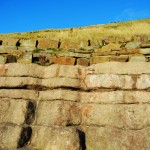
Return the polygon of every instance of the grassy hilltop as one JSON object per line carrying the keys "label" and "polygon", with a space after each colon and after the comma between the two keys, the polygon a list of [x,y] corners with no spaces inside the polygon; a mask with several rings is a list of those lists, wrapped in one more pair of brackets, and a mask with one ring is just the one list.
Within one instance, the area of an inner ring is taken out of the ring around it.
{"label": "grassy hilltop", "polygon": [[87,39],[91,39],[89,40],[94,41],[101,39],[108,36],[123,37],[130,37],[134,35],[146,34],[150,34],[150,19],[144,19],[142,20],[133,21],[123,22],[113,23],[101,25],[97,25],[85,27],[64,29],[52,30],[54,29],[47,30],[43,30],[31,32],[18,33],[8,34],[0,34],[0,38],[2,39],[7,37],[8,38],[13,38],[32,39],[36,39],[47,38],[55,40],[59,40],[59,39],[70,42],[87,41]]}

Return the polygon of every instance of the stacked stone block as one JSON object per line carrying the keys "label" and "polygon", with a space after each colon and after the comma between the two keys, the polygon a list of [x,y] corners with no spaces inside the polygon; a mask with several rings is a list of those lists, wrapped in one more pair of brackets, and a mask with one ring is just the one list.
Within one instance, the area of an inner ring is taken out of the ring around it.
{"label": "stacked stone block", "polygon": [[85,149],[90,150],[107,150],[126,149],[139,150],[143,149],[148,150],[150,149],[150,139],[149,130],[150,121],[149,117],[150,109],[150,66],[148,62],[129,62],[125,63],[111,62],[106,63],[96,64],[88,67],[78,66],[52,65],[47,67],[33,64],[20,64],[18,63],[1,65],[0,68],[0,120],[0,149],[17,149],[22,148],[26,149],[47,150],[64,150],[68,149],[75,150]]}

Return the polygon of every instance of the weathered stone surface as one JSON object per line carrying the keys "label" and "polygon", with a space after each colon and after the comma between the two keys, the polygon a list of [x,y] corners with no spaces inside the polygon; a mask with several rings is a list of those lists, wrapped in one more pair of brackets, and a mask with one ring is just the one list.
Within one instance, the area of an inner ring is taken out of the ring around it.
{"label": "weathered stone surface", "polygon": [[67,65],[74,65],[75,63],[75,58],[65,57],[61,57],[57,58],[55,57],[51,57],[50,56],[49,61],[56,64]]}
{"label": "weathered stone surface", "polygon": [[131,56],[129,59],[129,61],[134,62],[146,62],[146,58],[143,56]]}
{"label": "weathered stone surface", "polygon": [[107,74],[103,74],[101,75],[88,75],[85,80],[85,83],[88,89],[97,88],[112,88],[117,89],[115,88],[128,89],[132,89],[133,85],[134,85],[134,81],[131,76],[127,76],[126,74],[126,76]]}
{"label": "weathered stone surface", "polygon": [[39,39],[38,42],[38,48],[46,49],[49,48],[57,48],[58,46],[58,41],[53,40],[49,39]]}
{"label": "weathered stone surface", "polygon": [[31,146],[37,148],[37,149],[48,150],[77,150],[81,149],[79,135],[78,131],[76,129],[67,127],[68,128],[59,128],[41,127],[34,127],[33,129],[33,133],[31,141]]}
{"label": "weathered stone surface", "polygon": [[89,66],[90,62],[89,59],[83,58],[78,58],[77,61],[77,65],[88,66]]}
{"label": "weathered stone surface", "polygon": [[0,64],[5,64],[6,60],[7,59],[3,56],[0,56]]}
{"label": "weathered stone surface", "polygon": [[78,79],[79,77],[79,68],[80,68],[82,67],[67,65],[69,66],[64,65],[60,65],[59,70],[58,77],[62,77],[60,78],[65,77],[70,78],[74,78]]}
{"label": "weathered stone surface", "polygon": [[101,91],[97,92],[81,92],[80,95],[80,101],[83,103],[90,103],[107,104],[128,104],[132,103],[130,104],[143,103],[149,103],[150,101],[150,92],[138,91],[108,91],[110,92],[104,91]]}
{"label": "weathered stone surface", "polygon": [[87,105],[83,105],[82,108],[82,120],[84,125],[91,125],[104,126],[108,126],[120,128],[137,129],[145,128],[145,127],[149,126],[150,122],[150,119],[148,115],[150,112],[149,104],[137,105],[138,104],[128,105],[105,105],[93,104],[89,104]]}
{"label": "weathered stone surface", "polygon": [[139,89],[146,89],[150,88],[150,75],[142,75],[137,79],[136,88]]}
{"label": "weathered stone surface", "polygon": [[148,128],[140,130],[122,130],[114,128],[109,128],[99,127],[101,128],[95,127],[90,127],[86,129],[86,146],[87,150],[126,150],[146,150],[150,149],[150,137],[149,135],[150,129]]}
{"label": "weathered stone surface", "polygon": [[20,138],[21,131],[21,127],[13,125],[1,124],[0,125],[0,149],[3,150],[7,149],[12,150],[10,149],[15,150],[17,147],[19,138]]}
{"label": "weathered stone surface", "polygon": [[140,49],[136,49],[132,48],[133,49],[126,49],[126,52],[129,54],[134,54],[132,55],[139,54],[140,54]]}
{"label": "weathered stone surface", "polygon": [[31,86],[39,86],[41,82],[41,80],[37,78],[25,77],[0,77],[1,83],[0,81],[0,85],[1,89],[3,87],[11,88],[16,87],[24,87],[28,85]]}
{"label": "weathered stone surface", "polygon": [[36,47],[36,40],[32,39],[28,40],[24,40],[22,39],[18,42],[20,42],[20,46],[27,47]]}
{"label": "weathered stone surface", "polygon": [[10,64],[0,65],[0,76],[4,76],[17,77],[25,77],[29,76],[30,77],[36,77],[43,78],[43,76],[47,77],[53,74],[53,72],[47,73],[47,72],[52,71],[54,71],[54,69],[50,69],[54,67],[49,66],[51,67],[47,67],[47,71],[46,73],[45,69],[46,68],[35,64],[26,64],[12,63],[14,64]]}
{"label": "weathered stone surface", "polygon": [[140,46],[141,42],[128,42],[125,47],[125,48],[129,49],[133,48],[133,49],[141,47]]}
{"label": "weathered stone surface", "polygon": [[141,53],[146,55],[149,54],[150,54],[150,48],[144,48],[140,49],[140,51]]}
{"label": "weathered stone surface", "polygon": [[56,88],[63,87],[67,87],[70,88],[68,87],[73,88],[80,88],[80,81],[77,79],[63,78],[49,78],[51,79],[46,79],[42,80],[42,81],[41,85],[48,88]]}
{"label": "weathered stone surface", "polygon": [[0,99],[0,117],[1,115],[0,119],[0,123],[10,123],[19,124],[19,125],[24,123],[25,121],[25,117],[27,110],[28,101],[22,100],[16,100],[18,99],[14,100],[15,99],[2,98],[4,99]]}
{"label": "weathered stone surface", "polygon": [[1,89],[0,92],[0,98],[5,98],[5,97],[7,98],[18,99],[31,100],[34,101],[32,100],[37,101],[38,99],[38,91],[32,90],[17,89]]}
{"label": "weathered stone surface", "polygon": [[11,38],[5,38],[3,41],[2,45],[7,46],[16,46],[16,42],[17,43],[19,39]]}
{"label": "weathered stone surface", "polygon": [[[69,102],[57,101],[41,101],[38,106],[36,124],[39,125],[45,125],[52,126],[50,125],[57,126],[66,126],[71,124],[74,125],[79,125],[81,121],[81,115],[80,106],[78,104]],[[50,117],[47,117],[48,116]]]}
{"label": "weathered stone surface", "polygon": [[79,92],[78,91],[74,91],[61,89],[53,89],[55,90],[41,91],[39,93],[39,100],[53,101],[58,100],[71,101],[75,101],[75,102],[80,100],[79,96]]}
{"label": "weathered stone surface", "polygon": [[109,60],[110,56],[97,56],[99,57],[94,57],[90,58],[90,64],[95,64],[100,63],[109,62]]}
{"label": "weathered stone surface", "polygon": [[[104,62],[106,63],[96,64],[91,66],[87,68],[87,74],[89,71],[89,74],[108,74],[106,73],[111,74],[147,74],[145,73],[149,74],[150,72],[150,67],[149,62],[129,62],[125,63],[117,62]],[[90,71],[91,70],[93,71]]]}
{"label": "weathered stone surface", "polygon": [[146,44],[147,43],[144,43],[139,46],[142,48],[150,48],[150,43]]}
{"label": "weathered stone surface", "polygon": [[126,55],[122,55],[120,56],[111,56],[109,60],[110,61],[122,62],[126,62],[127,61],[129,57]]}
{"label": "weathered stone surface", "polygon": [[19,45],[18,50],[22,50],[27,52],[31,52],[35,50],[36,48],[35,47],[31,47],[27,46],[26,47],[24,46],[20,46]]}
{"label": "weathered stone surface", "polygon": [[32,53],[27,53],[23,54],[22,58],[17,60],[19,63],[30,64],[32,63]]}

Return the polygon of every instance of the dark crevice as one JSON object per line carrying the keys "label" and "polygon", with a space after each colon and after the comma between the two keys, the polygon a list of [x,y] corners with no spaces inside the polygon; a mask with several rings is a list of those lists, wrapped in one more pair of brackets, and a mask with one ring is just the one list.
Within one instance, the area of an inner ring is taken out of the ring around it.
{"label": "dark crevice", "polygon": [[1,39],[0,42],[0,47],[2,45],[3,41]]}
{"label": "dark crevice", "polygon": [[29,125],[29,124],[33,123],[33,122],[35,118],[35,113],[36,105],[32,102],[30,100],[27,106],[27,110],[25,119],[25,123]]}
{"label": "dark crevice", "polygon": [[17,62],[17,58],[16,57],[12,55],[8,55],[6,61],[6,63],[16,63]]}
{"label": "dark crevice", "polygon": [[21,148],[27,145],[31,137],[32,133],[32,128],[30,127],[23,127],[21,133],[20,138],[18,142],[17,148]]}
{"label": "dark crevice", "polygon": [[58,42],[58,47],[56,48],[60,48],[61,44],[60,38]]}
{"label": "dark crevice", "polygon": [[16,47],[19,47],[21,45],[20,40],[21,39],[19,39],[16,44]]}
{"label": "dark crevice", "polygon": [[91,42],[92,41],[88,40],[88,46],[91,46]]}
{"label": "dark crevice", "polygon": [[36,40],[36,44],[35,46],[37,49],[38,46],[38,42],[39,44],[38,40]]}
{"label": "dark crevice", "polygon": [[86,142],[85,133],[83,131],[79,130],[78,130],[80,142],[81,148],[81,150],[86,150]]}

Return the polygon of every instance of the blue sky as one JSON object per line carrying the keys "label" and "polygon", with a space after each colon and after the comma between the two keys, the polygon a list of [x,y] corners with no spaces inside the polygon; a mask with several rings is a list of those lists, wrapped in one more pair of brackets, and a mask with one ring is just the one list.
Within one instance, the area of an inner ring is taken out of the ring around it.
{"label": "blue sky", "polygon": [[0,0],[0,33],[22,32],[40,30],[44,29],[59,28],[65,28],[78,27],[90,25],[102,24],[117,21],[121,21],[134,20],[144,18],[150,18],[150,0],[92,0],[36,0]]}

